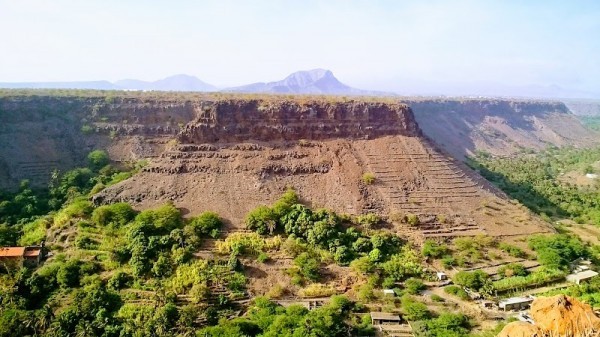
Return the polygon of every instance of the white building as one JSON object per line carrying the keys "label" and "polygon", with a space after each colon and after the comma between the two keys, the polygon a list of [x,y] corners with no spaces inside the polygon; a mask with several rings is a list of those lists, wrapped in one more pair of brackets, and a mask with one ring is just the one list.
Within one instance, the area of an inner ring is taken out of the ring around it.
{"label": "white building", "polygon": [[567,281],[574,283],[578,285],[589,280],[590,279],[598,275],[598,273],[592,270],[586,270],[578,272],[566,276]]}
{"label": "white building", "polygon": [[525,310],[529,308],[534,299],[533,297],[513,297],[503,300],[501,300],[498,304],[499,308],[505,310],[503,311],[512,310],[516,311],[519,310]]}

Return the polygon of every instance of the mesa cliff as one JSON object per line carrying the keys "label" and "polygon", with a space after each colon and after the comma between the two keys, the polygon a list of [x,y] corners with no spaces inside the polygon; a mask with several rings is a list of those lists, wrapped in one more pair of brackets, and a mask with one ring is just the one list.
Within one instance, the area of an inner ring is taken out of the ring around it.
{"label": "mesa cliff", "polygon": [[[423,106],[416,118],[408,104],[389,98],[359,98],[295,96],[258,96],[254,95],[72,92],[68,91],[50,95],[5,95],[0,98],[0,139],[5,145],[0,150],[0,188],[14,187],[20,179],[32,179],[33,183],[44,184],[53,169],[65,170],[84,163],[85,155],[93,149],[105,149],[116,164],[146,159],[150,163],[133,177],[97,193],[92,199],[98,204],[125,201],[142,210],[169,201],[192,215],[209,209],[223,215],[231,229],[242,228],[244,214],[259,205],[273,203],[288,187],[293,187],[307,204],[350,214],[375,213],[390,219],[399,214],[416,214],[422,222],[418,229],[394,223],[390,229],[410,235],[417,233],[415,239],[477,235],[516,236],[550,231],[549,227],[524,209],[513,203],[460,161],[439,150],[437,142],[445,145],[442,138],[426,130],[444,128],[444,116],[461,107],[465,112],[475,108],[455,102],[429,103],[432,120],[426,121],[423,133],[417,122],[425,116]],[[375,183],[367,185],[361,178],[367,172],[376,176]],[[526,127],[514,124],[516,131]],[[486,105],[483,100],[473,106]]]}

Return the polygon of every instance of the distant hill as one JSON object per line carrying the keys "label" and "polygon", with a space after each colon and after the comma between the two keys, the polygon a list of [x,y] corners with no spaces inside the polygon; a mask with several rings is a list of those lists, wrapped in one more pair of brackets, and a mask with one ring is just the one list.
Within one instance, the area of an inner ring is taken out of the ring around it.
{"label": "distant hill", "polygon": [[108,81],[75,81],[71,82],[0,82],[0,88],[29,89],[84,89],[107,90],[116,90],[121,89],[114,84]]}
{"label": "distant hill", "polygon": [[200,91],[204,92],[217,91],[216,87],[201,80],[193,76],[179,74],[152,82],[133,79],[128,79],[122,80],[112,83],[108,81],[84,81],[62,82],[0,82],[0,88],[13,88],[22,89],[24,88],[37,89],[43,88],[48,89],[84,89],[107,90],[129,90],[182,91]]}
{"label": "distant hill", "polygon": [[339,81],[330,70],[322,69],[312,69],[314,70],[300,71],[291,74],[282,80],[278,81],[264,83],[262,82],[224,89],[223,91],[229,92],[252,93],[264,93],[317,94],[344,95],[390,95],[389,93],[364,90],[353,88]]}
{"label": "distant hill", "polygon": [[179,74],[156,81],[152,82],[130,79],[122,80],[115,82],[115,85],[122,89],[135,90],[145,90],[168,91],[205,91],[209,92],[218,90],[215,86],[202,81],[196,77],[183,74]]}

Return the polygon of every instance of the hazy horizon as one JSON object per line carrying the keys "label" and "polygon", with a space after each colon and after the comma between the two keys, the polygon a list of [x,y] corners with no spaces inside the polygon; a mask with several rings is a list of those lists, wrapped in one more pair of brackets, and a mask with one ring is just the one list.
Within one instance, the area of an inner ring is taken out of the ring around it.
{"label": "hazy horizon", "polygon": [[523,88],[562,88],[575,92],[598,94],[600,86],[600,65],[596,58],[600,53],[600,3],[592,1],[561,2],[557,1],[430,1],[281,1],[277,2],[257,1],[176,1],[165,3],[134,1],[85,1],[60,0],[49,2],[38,0],[12,1],[0,0],[0,27],[5,33],[3,40],[4,53],[0,53],[0,82],[82,81],[135,79],[153,81],[177,74],[188,74],[219,87],[280,80],[295,71],[319,68],[331,69],[339,80],[355,88],[410,94],[451,94],[486,92],[501,95]]}

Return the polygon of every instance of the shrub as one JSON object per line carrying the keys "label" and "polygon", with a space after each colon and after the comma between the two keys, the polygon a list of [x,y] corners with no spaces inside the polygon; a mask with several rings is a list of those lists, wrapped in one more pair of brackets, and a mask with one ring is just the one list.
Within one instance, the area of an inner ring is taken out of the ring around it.
{"label": "shrub", "polygon": [[258,255],[257,260],[258,262],[262,263],[266,263],[270,258],[266,253],[262,252]]}
{"label": "shrub", "polygon": [[357,218],[357,222],[367,228],[370,228],[377,224],[381,221],[380,217],[375,214],[371,213],[366,213],[368,214],[358,216]]}
{"label": "shrub", "polygon": [[453,266],[457,265],[457,263],[456,259],[452,256],[444,256],[441,261],[443,266],[445,269],[449,269]]}
{"label": "shrub", "polygon": [[128,223],[133,220],[135,216],[135,212],[131,206],[127,203],[116,203],[114,204],[101,206],[95,209],[92,213],[92,221],[100,226],[106,226],[112,224],[118,227],[124,226]]}
{"label": "shrub", "polygon": [[316,281],[320,278],[319,265],[319,261],[312,257],[308,253],[304,252],[294,259],[294,264],[300,269],[300,273],[307,279],[312,281]]}
{"label": "shrub", "polygon": [[90,152],[87,157],[89,164],[90,168],[97,171],[108,164],[110,160],[108,155],[105,151],[101,150],[95,150],[91,152]]}
{"label": "shrub", "polygon": [[512,263],[505,265],[501,266],[498,270],[498,274],[504,277],[521,276],[527,276],[529,273],[527,269],[521,264],[517,263]]}
{"label": "shrub", "polygon": [[81,249],[88,250],[97,249],[98,245],[98,242],[97,242],[88,236],[86,235],[79,235],[75,241],[75,245],[76,247]]}
{"label": "shrub", "polygon": [[445,245],[444,244],[440,244],[432,240],[426,240],[423,246],[422,251],[423,256],[435,258],[439,258],[443,256],[445,256],[450,253],[450,252],[449,248]]}
{"label": "shrub", "polygon": [[326,285],[318,283],[313,283],[303,288],[298,291],[298,295],[301,297],[326,297],[335,294],[335,289],[331,286]]}
{"label": "shrub", "polygon": [[128,274],[124,272],[120,271],[116,273],[108,280],[107,285],[110,288],[117,290],[124,288],[129,285],[132,280],[132,277]]}
{"label": "shrub", "polygon": [[480,270],[470,272],[468,271],[460,271],[454,276],[453,280],[457,285],[461,285],[474,290],[480,290],[489,279],[489,275],[484,272]]}
{"label": "shrub", "polygon": [[198,236],[209,235],[215,239],[218,235],[223,223],[218,214],[213,212],[204,212],[197,217],[191,218],[187,224],[192,227]]}
{"label": "shrub", "polygon": [[268,207],[263,205],[256,208],[247,215],[245,222],[248,229],[255,231],[259,234],[263,235],[274,232],[276,228],[278,219],[272,209]]}
{"label": "shrub", "polygon": [[415,226],[420,224],[420,220],[418,216],[419,215],[413,214],[409,214],[406,216],[406,220],[409,225]]}
{"label": "shrub", "polygon": [[373,291],[374,289],[372,285],[368,284],[362,284],[358,289],[357,294],[357,298],[362,301],[365,302],[369,302],[375,299],[375,295]]}
{"label": "shrub", "polygon": [[527,254],[520,248],[516,246],[508,244],[508,243],[503,242],[499,244],[499,249],[507,253],[511,256],[518,258],[526,258]]}
{"label": "shrub", "polygon": [[402,305],[402,311],[406,320],[415,321],[424,320],[430,318],[431,314],[425,304],[415,301],[412,297],[408,296],[404,296],[401,301]]}
{"label": "shrub", "polygon": [[405,281],[404,286],[407,293],[410,294],[415,295],[419,293],[427,288],[423,282],[421,280],[413,278],[409,278],[409,279]]}
{"label": "shrub", "polygon": [[71,288],[79,286],[80,274],[80,270],[81,262],[78,260],[70,260],[61,264],[56,275],[56,279],[59,285],[64,288]]}
{"label": "shrub", "polygon": [[449,294],[454,295],[458,297],[463,300],[469,300],[470,298],[466,292],[465,290],[458,286],[454,285],[449,285],[444,288],[444,291]]}
{"label": "shrub", "polygon": [[428,333],[427,335],[433,337],[460,336],[464,336],[468,334],[470,328],[470,324],[468,319],[465,315],[458,313],[457,314],[451,313],[441,313],[437,318],[430,320],[426,322],[426,329]]}
{"label": "shrub", "polygon": [[565,234],[557,234],[548,236],[538,235],[530,238],[529,245],[537,254],[538,260],[541,264],[551,268],[566,269],[570,262],[580,257],[586,257],[589,255],[589,251],[581,240],[577,237]]}
{"label": "shrub", "polygon": [[443,302],[446,300],[440,296],[436,294],[432,294],[430,297],[433,302]]}
{"label": "shrub", "polygon": [[374,174],[370,172],[367,172],[363,174],[362,179],[363,183],[367,184],[365,185],[370,185],[374,183],[376,179],[375,175]]}
{"label": "shrub", "polygon": [[155,229],[157,233],[151,233],[154,234],[167,233],[176,228],[180,227],[182,221],[180,212],[172,203],[168,203],[156,209],[146,210],[141,212],[135,217],[135,221],[139,224],[144,225],[149,225]]}
{"label": "shrub", "polygon": [[375,264],[368,256],[364,256],[359,258],[352,261],[350,265],[350,268],[354,271],[358,273],[365,274],[369,274],[373,272],[375,268]]}
{"label": "shrub", "polygon": [[[50,224],[47,218],[41,218],[29,223],[24,225],[22,230],[23,234],[19,240],[19,244],[23,246],[38,244],[46,238],[46,231]],[[0,239],[0,245],[5,245],[1,243]],[[11,244],[6,244],[7,245]]]}
{"label": "shrub", "polygon": [[81,126],[81,131],[84,135],[88,135],[90,134],[94,131],[93,129],[90,125],[85,124]]}

